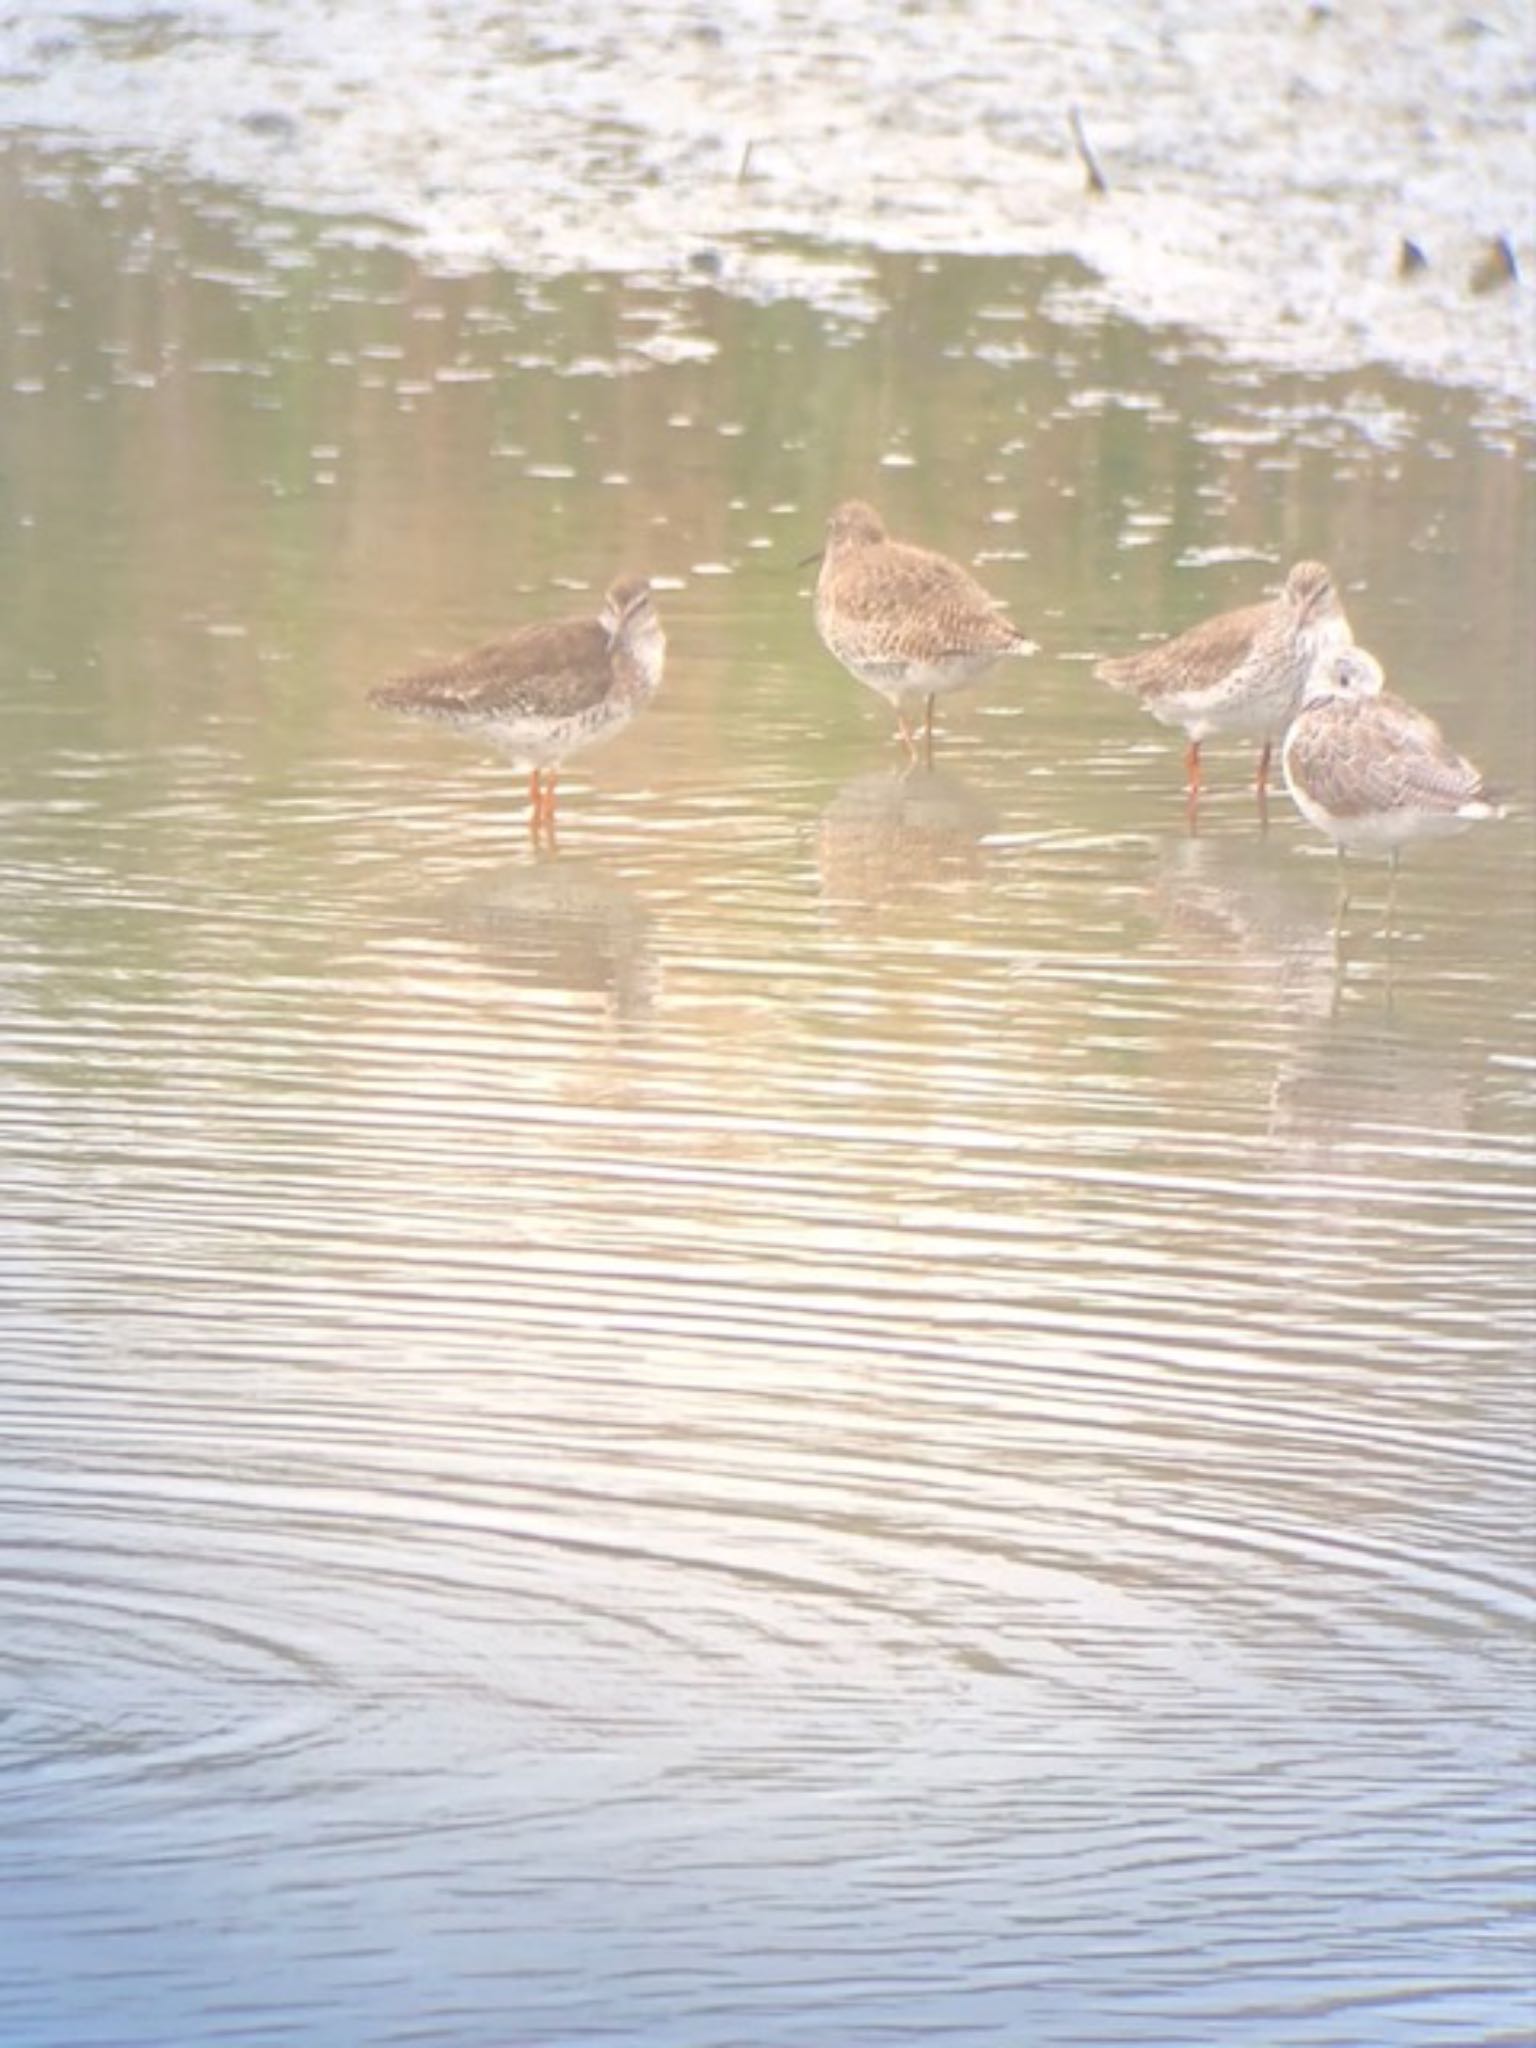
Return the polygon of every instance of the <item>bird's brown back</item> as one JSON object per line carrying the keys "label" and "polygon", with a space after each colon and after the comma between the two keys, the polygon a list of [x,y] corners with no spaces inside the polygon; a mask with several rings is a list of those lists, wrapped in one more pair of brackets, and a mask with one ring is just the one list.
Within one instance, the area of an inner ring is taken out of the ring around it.
{"label": "bird's brown back", "polygon": [[614,672],[609,637],[597,621],[572,619],[533,624],[501,641],[489,643],[455,658],[386,681],[369,693],[369,701],[379,707],[418,717],[474,722],[530,716],[555,718],[571,716],[600,702],[612,687]]}
{"label": "bird's brown back", "polygon": [[1390,691],[1366,698],[1331,699],[1310,707],[1292,729],[1286,755],[1288,772],[1315,802],[1340,819],[1400,809],[1453,812],[1463,805],[1488,798],[1481,772],[1448,743],[1435,721]]}
{"label": "bird's brown back", "polygon": [[900,542],[885,542],[836,550],[827,556],[817,587],[817,612],[843,636],[854,636],[896,659],[917,660],[972,654],[1006,653],[1020,646],[1024,638],[997,607],[989,592],[958,563],[931,551]]}
{"label": "bird's brown back", "polygon": [[1215,688],[1263,648],[1265,640],[1281,629],[1281,615],[1275,601],[1267,601],[1215,616],[1191,627],[1170,640],[1126,656],[1108,659],[1097,664],[1095,675],[1115,687],[1151,701],[1169,695],[1195,694]]}

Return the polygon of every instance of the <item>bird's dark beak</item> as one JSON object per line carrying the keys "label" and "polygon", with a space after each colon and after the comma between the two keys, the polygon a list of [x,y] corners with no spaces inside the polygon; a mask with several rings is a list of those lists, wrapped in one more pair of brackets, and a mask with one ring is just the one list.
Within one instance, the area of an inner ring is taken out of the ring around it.
{"label": "bird's dark beak", "polygon": [[801,568],[815,564],[819,564],[824,558],[825,548],[814,552],[801,559],[796,563],[796,567]]}

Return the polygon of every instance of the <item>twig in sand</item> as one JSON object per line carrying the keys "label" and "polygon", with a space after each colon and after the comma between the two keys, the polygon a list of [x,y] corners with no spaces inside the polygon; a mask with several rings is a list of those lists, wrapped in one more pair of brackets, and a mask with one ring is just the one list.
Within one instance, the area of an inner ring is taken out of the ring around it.
{"label": "twig in sand", "polygon": [[1106,195],[1109,190],[1107,181],[1088,141],[1078,106],[1074,104],[1069,109],[1069,121],[1075,145],[1086,174],[1087,190],[1098,195]]}

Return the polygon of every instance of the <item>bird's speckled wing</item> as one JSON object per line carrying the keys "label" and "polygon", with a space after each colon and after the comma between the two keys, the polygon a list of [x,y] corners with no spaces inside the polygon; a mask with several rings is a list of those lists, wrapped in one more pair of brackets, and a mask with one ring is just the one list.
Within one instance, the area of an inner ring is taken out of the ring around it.
{"label": "bird's speckled wing", "polygon": [[1452,813],[1487,796],[1479,770],[1450,746],[1433,720],[1399,697],[1386,693],[1367,700],[1327,702],[1310,708],[1296,724],[1287,751],[1288,773],[1312,799],[1337,818],[1405,810]]}
{"label": "bird's speckled wing", "polygon": [[471,722],[532,716],[549,719],[571,716],[601,701],[613,684],[608,637],[597,620],[565,620],[528,626],[504,641],[490,643],[448,661],[387,681],[370,692],[370,701],[379,707],[419,717]]}
{"label": "bird's speckled wing", "polygon": [[1167,696],[1195,695],[1216,689],[1250,659],[1274,625],[1274,606],[1267,602],[1225,613],[1197,624],[1172,639],[1140,652],[1101,661],[1094,673],[1114,687],[1151,702]]}
{"label": "bird's speckled wing", "polygon": [[1026,648],[1029,643],[999,610],[990,593],[958,563],[924,549],[890,541],[851,553],[846,573],[835,574],[821,596],[838,613],[841,640],[867,642],[870,655],[900,661],[931,661],[967,655],[1003,654]]}

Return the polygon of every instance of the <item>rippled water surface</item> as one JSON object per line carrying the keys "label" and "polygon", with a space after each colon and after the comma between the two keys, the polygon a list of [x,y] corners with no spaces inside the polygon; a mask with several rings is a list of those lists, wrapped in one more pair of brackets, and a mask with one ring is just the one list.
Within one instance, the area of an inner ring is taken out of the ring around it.
{"label": "rippled water surface", "polygon": [[[1070,267],[871,258],[876,307],[857,319],[581,279],[434,278],[208,194],[101,181],[17,155],[0,190],[12,321],[0,347],[0,1099],[3,1479],[0,1483],[0,2036],[31,2048],[187,2043],[1104,2044],[1413,2048],[1531,2038],[1532,1436],[1532,449],[1479,437],[1467,401],[1382,376],[1275,380],[1212,364],[1189,337],[1089,318]],[[1278,797],[1262,832],[1242,750],[1213,748],[1201,833],[1185,832],[1177,742],[1092,680],[1091,657],[1257,595],[1300,552],[1334,563],[1361,639],[1523,801],[1519,816],[1406,860],[1389,930],[1382,873],[1365,869],[1336,937],[1333,860]],[[470,744],[382,719],[363,699],[379,675],[534,617],[583,608],[620,566],[652,573],[672,644],[663,694],[624,738],[570,766],[556,857],[530,851],[517,776]],[[934,769],[903,776],[884,710],[819,648],[803,569],[829,502],[852,491],[979,569],[1043,650],[945,709]]]}

